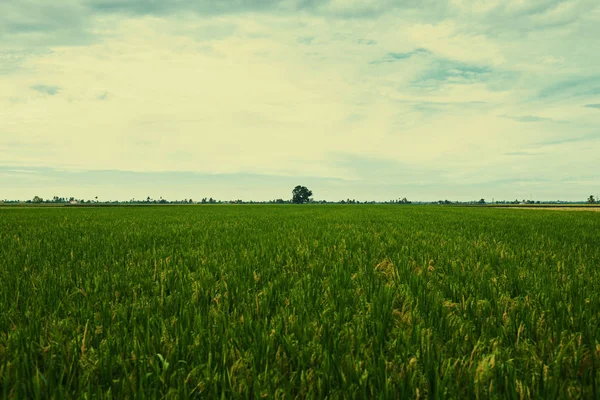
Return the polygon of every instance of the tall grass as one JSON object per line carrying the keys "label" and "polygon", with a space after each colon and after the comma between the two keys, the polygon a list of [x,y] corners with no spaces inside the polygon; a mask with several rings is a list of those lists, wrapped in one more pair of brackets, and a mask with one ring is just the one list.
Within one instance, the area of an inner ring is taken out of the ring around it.
{"label": "tall grass", "polygon": [[0,396],[7,398],[214,398],[282,398],[311,397],[348,398],[600,398],[600,213],[402,206],[327,206],[217,206],[93,209],[0,209]]}

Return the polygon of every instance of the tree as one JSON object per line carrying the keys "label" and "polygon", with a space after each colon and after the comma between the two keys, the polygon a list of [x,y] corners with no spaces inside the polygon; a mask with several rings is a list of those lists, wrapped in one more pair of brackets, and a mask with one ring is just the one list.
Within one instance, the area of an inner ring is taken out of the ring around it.
{"label": "tree", "polygon": [[43,201],[43,199],[41,197],[37,196],[35,196],[32,201],[34,203],[42,203]]}
{"label": "tree", "polygon": [[594,196],[592,195],[590,195],[587,201],[590,204],[595,204],[596,202],[596,200]]}
{"label": "tree", "polygon": [[307,187],[298,185],[294,188],[292,192],[293,196],[292,199],[292,203],[297,204],[301,204],[309,202],[311,200],[310,197],[314,194]]}
{"label": "tree", "polygon": [[481,204],[485,204],[485,199],[481,198],[478,203]]}

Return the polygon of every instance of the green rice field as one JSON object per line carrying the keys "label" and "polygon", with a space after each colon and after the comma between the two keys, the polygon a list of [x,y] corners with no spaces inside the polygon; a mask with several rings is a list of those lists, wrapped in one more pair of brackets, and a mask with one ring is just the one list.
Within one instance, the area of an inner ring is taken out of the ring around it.
{"label": "green rice field", "polygon": [[53,398],[326,398],[511,399],[600,398],[600,212],[427,206],[368,205],[247,205],[197,206],[86,208],[0,208],[0,399]]}

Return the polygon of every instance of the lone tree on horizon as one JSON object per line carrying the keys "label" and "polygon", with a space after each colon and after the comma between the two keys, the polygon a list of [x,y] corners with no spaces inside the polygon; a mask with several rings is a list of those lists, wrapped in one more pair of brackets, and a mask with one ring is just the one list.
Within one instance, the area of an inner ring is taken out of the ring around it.
{"label": "lone tree on horizon", "polygon": [[297,204],[301,204],[306,203],[310,201],[310,196],[312,196],[313,192],[306,187],[304,186],[299,185],[294,188],[292,192],[293,196],[292,199],[292,203]]}

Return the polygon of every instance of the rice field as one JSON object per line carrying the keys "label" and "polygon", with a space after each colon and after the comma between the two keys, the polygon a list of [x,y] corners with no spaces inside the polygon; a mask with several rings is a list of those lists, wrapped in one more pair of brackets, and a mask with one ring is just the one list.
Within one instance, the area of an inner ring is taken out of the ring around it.
{"label": "rice field", "polygon": [[212,206],[93,208],[0,208],[0,397],[5,398],[411,398],[426,399],[503,398],[513,399],[600,398],[600,214],[586,212],[425,206],[344,205],[266,206]]}

